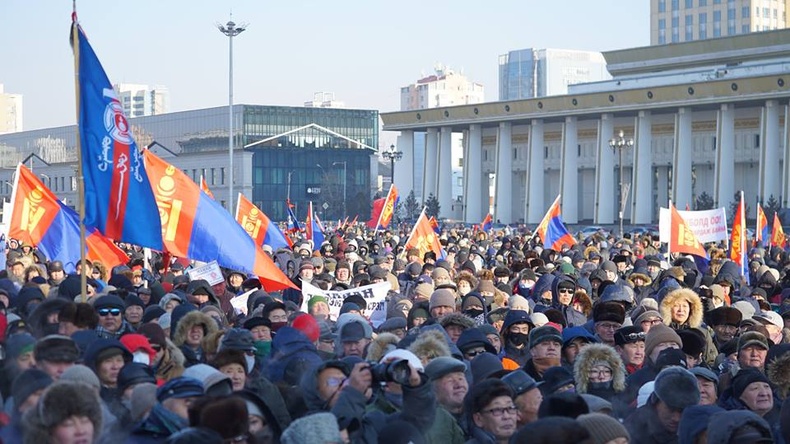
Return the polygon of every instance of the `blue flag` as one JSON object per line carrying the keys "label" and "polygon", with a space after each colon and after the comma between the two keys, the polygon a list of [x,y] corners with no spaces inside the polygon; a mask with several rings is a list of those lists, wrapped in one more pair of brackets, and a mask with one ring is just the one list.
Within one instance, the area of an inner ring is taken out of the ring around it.
{"label": "blue flag", "polygon": [[0,269],[6,269],[6,257],[7,259],[6,250],[6,242],[5,235],[1,234],[0,235]]}
{"label": "blue flag", "polygon": [[130,125],[124,113],[123,108],[101,64],[80,27],[74,21],[72,25],[72,39],[75,32],[78,40],[72,43],[79,68],[79,80],[78,95],[79,115],[78,122],[81,147],[81,163],[84,177],[85,199],[85,225],[96,227],[102,234],[112,239],[162,251],[161,222],[153,191],[148,180],[142,155],[133,139]]}

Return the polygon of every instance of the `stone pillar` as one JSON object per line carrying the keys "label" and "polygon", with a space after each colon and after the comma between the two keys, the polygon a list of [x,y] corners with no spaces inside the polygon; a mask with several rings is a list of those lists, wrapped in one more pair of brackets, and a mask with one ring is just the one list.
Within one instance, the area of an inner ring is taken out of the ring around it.
{"label": "stone pillar", "polygon": [[779,108],[778,101],[774,100],[767,100],[762,110],[761,129],[760,170],[760,184],[758,196],[761,202],[766,203],[771,196],[778,200],[780,199],[780,180],[781,182],[779,163],[780,156],[779,139]]}
{"label": "stone pillar", "polygon": [[452,148],[452,128],[448,127],[442,127],[440,133],[439,153],[437,183],[437,196],[441,209],[440,214],[449,214],[453,205],[452,186],[452,158],[451,154]]}
{"label": "stone pillar", "polygon": [[482,203],[482,187],[484,186],[482,182],[482,128],[480,124],[472,124],[469,128],[464,161],[464,195],[465,203],[464,208],[465,212],[464,217],[464,221],[472,223],[479,223],[485,215],[481,207]]}
{"label": "stone pillar", "polygon": [[782,194],[782,198],[780,203],[783,207],[787,207],[790,200],[790,105],[784,107],[784,152]]}
{"label": "stone pillar", "polygon": [[539,224],[547,210],[544,206],[544,128],[543,121],[539,119],[531,120],[529,136],[529,144],[526,187],[526,199],[527,207],[526,222],[529,224]]}
{"label": "stone pillar", "polygon": [[735,112],[733,104],[722,104],[717,114],[716,157],[715,171],[714,194],[713,198],[716,207],[728,206],[734,195],[735,191],[733,182],[735,167],[734,153],[735,149],[734,120]]}
{"label": "stone pillar", "polygon": [[631,224],[648,224],[652,222],[653,218],[652,212],[653,206],[652,177],[652,117],[650,111],[640,111],[636,119],[636,127],[633,168],[632,187],[631,193],[632,199],[632,205]]}
{"label": "stone pillar", "polygon": [[692,137],[692,111],[688,108],[679,108],[675,116],[674,146],[673,155],[673,205],[679,208],[684,208],[688,205],[691,206],[692,190],[692,146],[693,142]]}
{"label": "stone pillar", "polygon": [[567,224],[574,224],[578,223],[578,209],[579,205],[578,186],[578,138],[577,117],[566,117],[562,135],[563,138],[561,176],[560,185],[562,212],[563,221]]}
{"label": "stone pillar", "polygon": [[496,168],[495,208],[494,221],[498,220],[502,223],[507,224],[511,223],[513,218],[512,213],[512,197],[511,193],[512,183],[512,128],[510,122],[502,122],[499,126],[497,141]]}
{"label": "stone pillar", "polygon": [[428,128],[426,134],[424,161],[423,186],[423,204],[427,201],[428,197],[432,194],[437,197],[437,182],[438,160],[438,132],[436,128]]}
{"label": "stone pillar", "polygon": [[409,192],[414,189],[414,171],[416,167],[414,164],[414,132],[410,130],[405,130],[398,136],[396,145],[398,151],[403,152],[401,160],[395,162],[395,184],[401,196],[408,196]]}
{"label": "stone pillar", "polygon": [[613,136],[613,118],[612,114],[602,114],[598,124],[598,138],[597,151],[595,189],[595,215],[594,220],[596,224],[614,224],[614,210],[615,197],[614,176],[614,164],[613,151],[609,145],[609,141]]}

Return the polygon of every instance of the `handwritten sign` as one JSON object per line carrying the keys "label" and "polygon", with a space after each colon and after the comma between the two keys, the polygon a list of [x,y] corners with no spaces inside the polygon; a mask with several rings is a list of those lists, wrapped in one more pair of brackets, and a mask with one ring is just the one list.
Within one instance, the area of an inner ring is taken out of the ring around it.
{"label": "handwritten sign", "polygon": [[363,317],[370,320],[374,327],[378,327],[386,320],[387,308],[386,297],[391,285],[387,282],[378,283],[365,286],[342,291],[325,291],[306,282],[302,282],[303,303],[300,311],[308,312],[307,304],[310,298],[317,295],[324,296],[328,302],[330,313],[330,318],[336,320],[339,316],[344,299],[352,295],[359,295],[366,301],[367,305],[366,309],[361,313]]}
{"label": "handwritten sign", "polygon": [[202,266],[186,271],[191,280],[204,279],[212,286],[224,281],[224,277],[216,261],[212,261]]}

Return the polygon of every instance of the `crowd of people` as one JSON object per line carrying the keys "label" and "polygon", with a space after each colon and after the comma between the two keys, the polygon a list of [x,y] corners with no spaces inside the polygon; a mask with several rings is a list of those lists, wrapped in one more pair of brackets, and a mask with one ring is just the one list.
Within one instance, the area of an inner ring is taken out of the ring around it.
{"label": "crowd of people", "polygon": [[[528,443],[790,443],[790,272],[790,260],[782,249],[749,251],[748,276],[716,246],[709,246],[709,262],[678,254],[668,258],[656,237],[617,238],[599,232],[555,252],[525,230],[475,231],[461,227],[442,227],[442,254],[405,248],[407,230],[370,232],[356,226],[328,232],[323,246],[297,240],[291,250],[263,249],[292,280],[293,288],[266,292],[257,277],[227,269],[222,283],[189,278],[190,261],[153,254],[125,245],[130,262],[109,270],[102,263],[79,262],[72,274],[31,247],[10,242],[0,280],[0,343],[2,347],[0,438],[1,443],[447,443],[451,444]],[[338,308],[328,294],[387,282],[386,321],[370,323],[367,298],[350,291]],[[246,296],[246,307],[230,302],[239,296]],[[323,292],[302,292],[306,282]],[[83,295],[82,273],[88,283]]]}

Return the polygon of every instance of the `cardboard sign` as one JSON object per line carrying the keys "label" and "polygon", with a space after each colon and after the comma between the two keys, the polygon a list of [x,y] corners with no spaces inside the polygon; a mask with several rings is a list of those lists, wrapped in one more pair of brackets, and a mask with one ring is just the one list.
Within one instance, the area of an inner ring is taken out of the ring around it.
{"label": "cardboard sign", "polygon": [[240,314],[247,316],[248,306],[248,300],[250,295],[258,289],[254,288],[231,299],[230,302],[235,311],[237,315]]}
{"label": "cardboard sign", "polygon": [[[727,222],[725,208],[699,211],[682,211],[678,210],[678,212],[694,234],[699,242],[703,244],[711,242],[716,242],[729,239],[727,228]],[[661,208],[659,218],[660,242],[668,242],[670,235],[670,214],[668,208]]]}
{"label": "cardboard sign", "polygon": [[327,299],[330,311],[330,318],[336,321],[339,316],[343,301],[347,297],[351,295],[359,295],[364,298],[367,304],[367,308],[361,313],[363,317],[369,319],[374,327],[378,327],[386,320],[387,308],[386,297],[391,285],[387,282],[378,283],[365,286],[342,291],[325,291],[306,282],[302,282],[303,305],[300,310],[308,314],[308,308],[307,304],[310,298],[317,295],[323,296]]}
{"label": "cardboard sign", "polygon": [[215,260],[204,265],[187,271],[190,280],[204,279],[212,286],[224,281],[224,277],[217,262]]}

